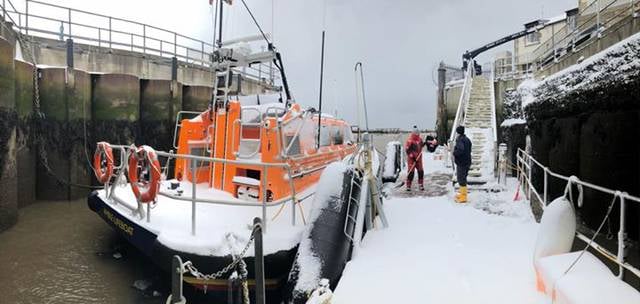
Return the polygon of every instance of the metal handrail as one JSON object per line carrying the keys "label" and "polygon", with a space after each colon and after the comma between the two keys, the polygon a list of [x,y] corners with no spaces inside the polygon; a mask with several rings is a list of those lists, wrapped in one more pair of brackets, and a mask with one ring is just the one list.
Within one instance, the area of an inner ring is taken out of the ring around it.
{"label": "metal handrail", "polygon": [[[602,30],[618,22],[628,15],[636,17],[636,6],[639,2],[635,0],[613,0],[601,6],[600,0],[594,0],[583,11],[595,10],[588,14],[586,19],[584,19],[571,30],[569,30],[569,25],[566,24],[556,31],[552,30],[551,37],[539,45],[533,52],[537,65],[543,66],[551,53],[555,60],[570,51],[568,47],[572,47],[571,53],[578,51],[573,44],[576,38],[580,38],[588,36],[587,41],[595,37],[600,38]],[[601,15],[614,12],[614,15],[603,21]],[[587,31],[595,26],[595,30],[587,33]],[[559,50],[564,50],[564,53],[559,53]],[[629,3],[628,7],[624,4]]]}
{"label": "metal handrail", "polygon": [[[591,243],[591,238],[579,232],[576,232],[577,236],[599,252],[608,259],[619,265],[618,279],[622,279],[626,269],[640,278],[640,270],[626,262],[624,258],[624,246],[626,221],[625,222],[626,201],[633,201],[640,204],[640,198],[618,190],[614,190],[587,182],[581,180],[574,176],[569,177],[554,172],[542,164],[522,149],[518,148],[517,155],[517,164],[519,180],[524,181],[526,178],[528,190],[528,199],[531,200],[531,193],[535,193],[544,211],[548,201],[548,177],[551,176],[570,183],[612,195],[620,199],[620,228],[617,236],[618,238],[617,255],[610,252],[596,242]],[[541,197],[532,182],[532,170],[535,165],[544,171],[543,196]]]}
{"label": "metal handrail", "polygon": [[[219,63],[212,55],[216,48],[214,44],[178,33],[173,31],[131,20],[106,15],[44,2],[36,0],[26,0],[26,4],[23,12],[16,9],[11,0],[2,0],[0,4],[2,9],[2,16],[13,24],[12,30],[20,34],[31,35],[35,34],[40,37],[49,38],[56,37],[76,39],[86,44],[113,49],[118,49],[166,57],[174,57],[184,62],[207,68],[215,67]],[[248,78],[263,82],[269,81],[274,88],[274,80],[280,78],[271,64],[267,65],[263,63],[251,62],[240,71],[235,67],[236,72]],[[47,14],[52,11],[66,12],[67,17],[59,18],[34,14],[34,8]],[[59,31],[51,28],[50,23],[60,24],[67,27]],[[90,20],[83,23],[72,20],[74,15],[82,15],[82,20]],[[222,42],[226,46],[247,38]],[[114,21],[119,28],[133,28],[133,30],[114,29]],[[18,23],[13,19],[17,15]],[[9,27],[3,23],[2,27]]]}
{"label": "metal handrail", "polygon": [[474,69],[471,62],[467,68],[462,91],[460,97],[456,114],[452,128],[449,140],[452,144],[455,140],[456,129],[464,119],[466,109],[470,96],[473,79],[473,73]]}
{"label": "metal handrail", "polygon": [[[296,204],[300,201],[307,198],[316,191],[312,191],[298,199],[294,185],[293,178],[289,178],[289,186],[291,189],[291,195],[272,202],[267,201],[266,177],[269,168],[279,168],[283,169],[287,172],[287,176],[291,177],[292,173],[291,166],[287,163],[270,163],[250,161],[235,160],[185,154],[161,151],[155,151],[156,155],[164,157],[168,159],[177,159],[179,158],[191,160],[192,192],[190,198],[175,195],[171,193],[163,191],[159,191],[160,195],[181,201],[187,201],[192,203],[192,211],[191,232],[194,236],[196,232],[195,226],[196,218],[196,203],[202,203],[251,207],[262,207],[262,219],[266,232],[266,224],[267,220],[266,211],[267,207],[279,206],[292,201],[292,225],[296,225]],[[196,161],[215,163],[258,166],[262,167],[263,172],[262,181],[262,202],[260,203],[245,201],[238,199],[206,199],[197,197],[197,190],[196,183],[197,170]],[[122,175],[128,168],[127,158],[135,147],[123,145],[111,145],[112,149],[120,150],[121,159],[118,171],[118,176]],[[114,191],[108,191],[107,194],[114,202],[121,204],[133,211],[138,211],[141,218],[144,218],[142,207],[138,202],[138,208],[133,208],[129,206],[121,199],[116,196]],[[147,203],[146,218],[147,222],[150,222],[151,208]],[[113,188],[117,183],[105,185],[105,190],[111,186]]]}

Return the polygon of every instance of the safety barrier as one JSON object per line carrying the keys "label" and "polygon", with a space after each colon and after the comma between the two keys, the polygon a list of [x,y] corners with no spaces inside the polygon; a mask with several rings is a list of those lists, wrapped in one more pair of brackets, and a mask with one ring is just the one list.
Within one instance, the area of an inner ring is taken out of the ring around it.
{"label": "safety barrier", "polygon": [[[517,170],[521,188],[525,190],[528,199],[535,198],[543,210],[548,203],[548,186],[550,177],[556,178],[567,182],[578,187],[581,194],[583,186],[587,188],[614,196],[614,204],[616,196],[619,200],[620,204],[620,218],[619,222],[620,226],[617,236],[618,245],[616,254],[611,252],[591,238],[579,232],[576,233],[578,237],[605,257],[615,263],[619,265],[619,269],[618,278],[622,279],[624,274],[625,269],[631,272],[640,278],[640,270],[626,262],[624,254],[625,242],[625,228],[626,202],[629,201],[640,203],[640,198],[618,190],[614,190],[583,181],[579,180],[576,176],[565,176],[552,171],[523,150],[518,148],[517,155]],[[535,187],[532,181],[532,172],[536,167],[543,171],[543,189],[542,196]],[[578,206],[582,206],[581,198],[579,198]]]}
{"label": "safety barrier", "polygon": [[595,38],[599,39],[605,29],[611,27],[628,16],[637,17],[640,6],[640,1],[636,0],[594,0],[586,7],[582,9],[574,24],[568,22],[558,30],[552,30],[551,37],[547,40],[541,43],[533,52],[533,58],[537,58],[535,63],[539,68],[554,61],[568,53],[576,52],[590,40]]}
{"label": "safety barrier", "polygon": [[[196,235],[196,207],[197,203],[228,205],[243,207],[262,207],[262,226],[264,231],[266,231],[267,221],[266,211],[268,207],[280,206],[291,201],[292,217],[291,221],[292,225],[296,225],[296,215],[295,208],[299,201],[303,200],[311,196],[314,192],[306,192],[303,197],[298,198],[294,185],[293,178],[289,178],[289,186],[291,189],[291,195],[272,202],[267,201],[267,184],[268,170],[271,168],[278,168],[283,169],[287,172],[287,176],[293,176],[290,165],[286,163],[270,163],[251,161],[243,161],[192,155],[178,154],[171,152],[156,151],[156,155],[167,158],[163,171],[166,173],[172,159],[185,159],[190,160],[190,172],[192,177],[197,176],[197,162],[204,162],[216,164],[252,165],[262,167],[261,186],[261,194],[262,202],[255,202],[243,201],[236,199],[209,199],[198,197],[197,192],[197,182],[191,182],[191,197],[185,197],[169,192],[161,190],[157,194],[179,201],[191,202],[191,234]],[[128,160],[131,152],[135,151],[135,147],[122,145],[111,145],[112,149],[120,151],[120,164],[114,167],[117,172],[114,183],[105,185],[106,196],[114,202],[123,206],[138,214],[141,219],[146,218],[147,223],[151,221],[151,204],[146,204],[146,214],[142,203],[138,202],[137,207],[133,207],[115,195],[115,188],[122,180],[126,171],[128,171]]]}
{"label": "safety barrier", "polygon": [[[13,30],[24,35],[33,35],[45,38],[59,40],[72,39],[79,43],[112,49],[116,49],[169,58],[174,57],[183,62],[206,68],[215,67],[217,61],[213,56],[216,46],[211,43],[184,35],[165,29],[135,21],[105,15],[35,0],[26,0],[24,11],[17,10],[11,0],[1,0],[3,20],[13,23]],[[271,64],[261,63],[244,67],[241,71],[243,75],[258,80],[268,79],[273,84],[278,75]],[[245,38],[221,42],[223,46],[258,38],[259,37],[245,37]],[[65,18],[57,17],[65,14]]]}

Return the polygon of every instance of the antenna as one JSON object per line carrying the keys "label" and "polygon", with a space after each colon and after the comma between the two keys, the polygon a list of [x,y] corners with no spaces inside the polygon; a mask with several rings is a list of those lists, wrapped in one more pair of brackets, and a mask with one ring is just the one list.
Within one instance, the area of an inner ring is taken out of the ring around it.
{"label": "antenna", "polygon": [[319,94],[318,125],[317,146],[319,149],[320,145],[320,136],[321,128],[322,108],[322,104],[323,82],[323,75],[324,61],[325,39],[325,32],[323,29],[322,34],[321,59],[320,68],[320,79]]}
{"label": "antenna", "polygon": [[[357,62],[355,65],[354,69],[356,80],[356,90],[357,96],[360,96],[362,100],[362,105],[364,109],[365,122],[366,130],[367,128],[367,133],[369,132],[368,117],[365,95],[364,82],[363,70],[361,62]],[[361,87],[360,85],[361,91],[358,91],[358,71],[359,69]],[[359,104],[358,106],[358,111],[359,109]]]}

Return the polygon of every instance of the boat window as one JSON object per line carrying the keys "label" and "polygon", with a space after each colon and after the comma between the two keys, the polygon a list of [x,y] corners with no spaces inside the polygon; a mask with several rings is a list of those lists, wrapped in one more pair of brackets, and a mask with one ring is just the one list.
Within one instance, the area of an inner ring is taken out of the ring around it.
{"label": "boat window", "polygon": [[330,130],[328,126],[323,125],[320,130],[320,146],[322,147],[331,145],[331,141]]}
{"label": "boat window", "polygon": [[343,126],[343,129],[344,139],[347,144],[349,144],[353,143],[353,134],[350,127],[346,126]]}
{"label": "boat window", "polygon": [[287,136],[286,137],[286,141],[289,148],[287,155],[294,156],[292,155],[297,155],[301,154],[300,139],[299,137]]}
{"label": "boat window", "polygon": [[343,136],[343,132],[340,126],[333,126],[331,127],[332,131],[333,141],[334,144],[339,145],[343,144],[344,140]]}
{"label": "boat window", "polygon": [[[197,156],[204,156],[204,157],[208,156],[207,152],[205,147],[197,147],[191,146],[190,149],[190,155]],[[191,161],[195,161],[197,166],[195,167],[200,168],[208,166],[208,164],[206,161],[198,160],[190,160],[189,162],[187,170],[191,170],[192,166]]]}

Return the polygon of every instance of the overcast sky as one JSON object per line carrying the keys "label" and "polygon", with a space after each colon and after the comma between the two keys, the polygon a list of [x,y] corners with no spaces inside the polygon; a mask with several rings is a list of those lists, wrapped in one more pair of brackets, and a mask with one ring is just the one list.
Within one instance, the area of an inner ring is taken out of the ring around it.
{"label": "overcast sky", "polygon": [[[461,53],[522,29],[524,23],[538,18],[555,16],[577,5],[577,0],[501,0],[489,1],[467,0],[245,0],[266,32],[272,32],[276,46],[281,50],[294,97],[300,104],[317,107],[318,99],[321,30],[326,29],[326,43],[324,101],[323,107],[351,121],[355,121],[355,79],[353,68],[355,62],[362,61],[364,65],[366,94],[371,126],[408,128],[414,124],[422,128],[433,128],[435,124],[436,100],[435,69],[441,60],[453,65],[461,65]],[[61,0],[57,1],[43,0],[49,2],[104,14],[136,20],[209,41],[212,36],[211,8],[206,0],[161,1],[157,0]],[[240,0],[235,0],[233,6],[225,8],[225,39],[258,33]],[[480,57],[481,61],[489,61],[493,51]],[[18,5],[24,0],[13,0]]]}

